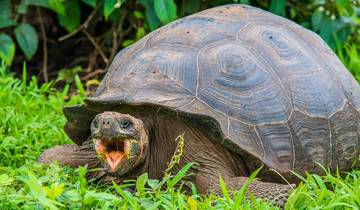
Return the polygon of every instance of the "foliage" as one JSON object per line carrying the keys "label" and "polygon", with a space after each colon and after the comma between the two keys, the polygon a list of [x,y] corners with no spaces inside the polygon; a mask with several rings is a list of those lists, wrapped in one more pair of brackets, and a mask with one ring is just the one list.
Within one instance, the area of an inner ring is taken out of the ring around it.
{"label": "foliage", "polygon": [[[140,176],[135,180],[129,180],[120,185],[115,183],[108,186],[100,185],[85,179],[88,172],[85,166],[74,169],[53,164],[49,166],[38,164],[36,160],[40,153],[45,149],[58,144],[71,143],[63,132],[64,118],[60,109],[65,105],[80,103],[83,97],[75,95],[68,101],[63,101],[70,87],[66,86],[63,91],[59,92],[52,88],[53,83],[38,84],[34,76],[28,82],[24,69],[22,80],[16,79],[3,66],[0,70],[0,138],[0,198],[0,209],[140,209],[264,209],[278,209],[252,196],[249,200],[245,199],[246,185],[251,183],[257,172],[253,173],[245,186],[237,192],[231,192],[221,178],[219,182],[223,196],[218,197],[214,195],[204,196],[198,194],[194,185],[185,181],[184,177],[191,175],[187,173],[192,164],[188,164],[175,175],[168,174],[162,181],[150,179],[146,173]],[[308,174],[289,199],[285,209],[360,209],[360,171],[354,170],[344,178],[338,175],[333,176],[328,173],[323,177]],[[180,135],[178,149],[173,160],[175,164],[182,151],[182,146],[184,139]],[[185,187],[191,189],[189,194],[184,193]],[[130,192],[128,188],[135,188],[134,193]],[[179,188],[174,188],[175,184]]]}
{"label": "foliage", "polygon": [[299,176],[304,182],[298,185],[294,192],[290,197],[286,205],[286,209],[355,209],[360,209],[360,171],[355,170],[348,174],[343,178],[339,175],[339,171],[335,176],[330,174],[324,167],[325,175],[321,177],[315,174],[307,174],[305,178],[300,176]]}
{"label": "foliage", "polygon": [[[37,33],[34,27],[30,24],[26,23],[22,23],[18,24],[16,20],[12,17],[11,6],[10,0],[2,0],[0,3],[1,10],[0,11],[0,29],[14,27],[14,33],[18,44],[25,55],[27,59],[31,59],[37,50],[38,46],[38,38]],[[2,43],[3,47],[0,48],[1,52],[0,53],[0,59],[5,61],[9,66],[12,62],[12,60],[14,53],[15,45],[12,39],[5,33],[1,33],[0,36],[4,37],[8,37],[6,42]],[[17,9],[17,13],[20,14],[26,13],[26,9],[25,2],[37,2],[36,6],[37,5],[42,5],[40,0],[38,1],[23,0]],[[10,48],[12,57],[7,54]]]}
{"label": "foliage", "polygon": [[349,43],[344,44],[340,49],[340,46],[337,50],[337,55],[346,66],[348,69],[354,76],[357,80],[358,81],[360,81],[360,50],[359,46],[353,45],[352,45]]}
{"label": "foliage", "polygon": [[[33,59],[41,43],[56,44],[72,37],[76,34],[82,34],[95,49],[100,58],[95,61],[89,58],[88,70],[80,74],[87,74],[94,70],[107,68],[117,52],[122,48],[130,45],[137,41],[151,31],[178,18],[212,7],[227,4],[236,3],[247,4],[261,8],[290,19],[316,32],[334,49],[338,52],[347,48],[355,46],[355,51],[360,50],[360,8],[358,0],[308,0],[304,1],[286,0],[164,0],[139,0],[135,1],[123,0],[24,0],[18,1],[0,0],[0,58],[8,65],[12,64],[16,49],[15,42],[28,60]],[[71,69],[79,64],[84,69],[84,63],[75,63],[71,66],[66,63],[57,63],[52,71],[56,71],[55,75],[61,69]],[[37,21],[42,15],[37,11],[46,11],[46,17],[56,16],[55,24]],[[52,27],[63,27],[56,34],[52,34]],[[47,33],[53,35],[51,43],[46,40]],[[73,38],[74,45],[82,37]],[[348,60],[346,52],[343,60]],[[75,79],[66,79],[67,83]],[[45,27],[44,31],[36,29]],[[87,50],[83,53],[91,54]],[[39,42],[39,36],[43,42]],[[96,67],[91,63],[97,63]]]}
{"label": "foliage", "polygon": [[339,48],[347,41],[351,39],[355,42],[359,42],[360,16],[360,7],[359,2],[344,0],[329,1],[321,0],[312,0],[306,4],[297,2],[289,4],[289,17],[304,26],[318,33],[329,46],[334,49],[338,46]]}

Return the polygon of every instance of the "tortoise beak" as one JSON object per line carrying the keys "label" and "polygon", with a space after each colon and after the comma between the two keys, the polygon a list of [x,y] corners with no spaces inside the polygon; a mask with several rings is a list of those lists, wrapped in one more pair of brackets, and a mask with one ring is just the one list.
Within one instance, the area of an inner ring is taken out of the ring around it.
{"label": "tortoise beak", "polygon": [[115,172],[119,166],[121,161],[123,158],[125,154],[124,153],[116,152],[112,152],[105,154],[106,160],[108,165],[111,172]]}
{"label": "tortoise beak", "polygon": [[99,139],[95,139],[95,150],[99,157],[101,159],[106,163],[110,172],[116,172],[117,170],[121,165],[121,163],[129,157],[130,149],[130,141],[127,139],[115,139],[109,140]]}

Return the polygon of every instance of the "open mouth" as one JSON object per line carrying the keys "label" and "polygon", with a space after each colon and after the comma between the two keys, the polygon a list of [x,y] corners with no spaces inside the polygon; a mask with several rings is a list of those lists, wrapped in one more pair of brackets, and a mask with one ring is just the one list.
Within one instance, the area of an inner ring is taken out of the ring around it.
{"label": "open mouth", "polygon": [[105,159],[109,168],[110,172],[114,172],[118,169],[121,164],[121,162],[127,158],[129,154],[130,150],[130,141],[126,139],[124,140],[120,140],[116,139],[110,140],[96,139],[95,142],[95,149],[98,155],[103,159]]}

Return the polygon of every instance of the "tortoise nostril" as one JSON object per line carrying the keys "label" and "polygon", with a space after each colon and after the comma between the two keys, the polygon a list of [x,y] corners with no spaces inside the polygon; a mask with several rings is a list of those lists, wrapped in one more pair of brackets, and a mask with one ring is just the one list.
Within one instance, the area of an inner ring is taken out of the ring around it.
{"label": "tortoise nostril", "polygon": [[99,124],[102,125],[100,126],[104,128],[108,128],[113,124],[113,120],[111,119],[102,119]]}

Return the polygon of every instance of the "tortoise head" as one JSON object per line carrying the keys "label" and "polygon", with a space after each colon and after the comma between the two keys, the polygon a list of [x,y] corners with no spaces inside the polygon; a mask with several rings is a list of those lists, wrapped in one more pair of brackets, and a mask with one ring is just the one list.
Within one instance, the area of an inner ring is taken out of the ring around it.
{"label": "tortoise head", "polygon": [[96,152],[103,165],[107,170],[107,172],[116,176],[122,176],[144,162],[145,158],[145,150],[148,144],[148,137],[145,130],[143,122],[139,119],[137,119],[129,115],[116,112],[104,112],[95,116],[91,124],[91,137],[94,142]]}

